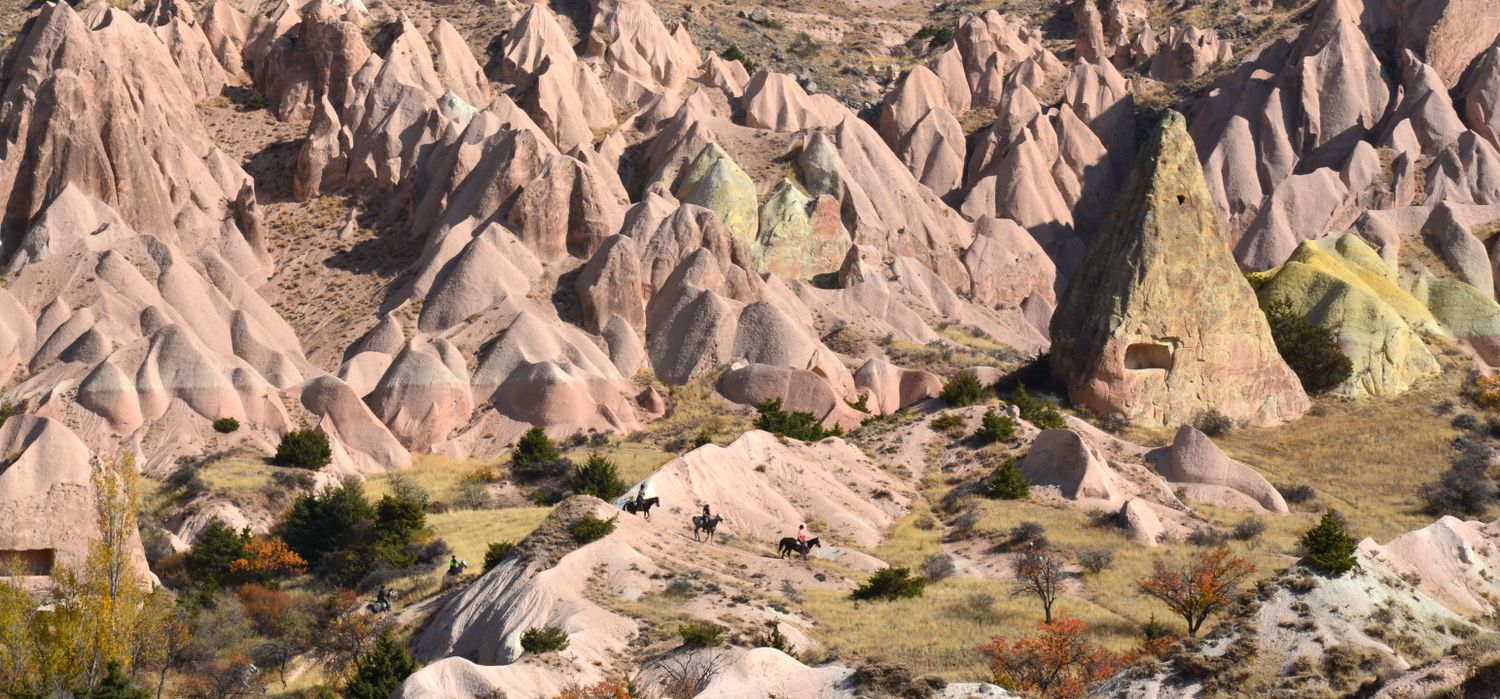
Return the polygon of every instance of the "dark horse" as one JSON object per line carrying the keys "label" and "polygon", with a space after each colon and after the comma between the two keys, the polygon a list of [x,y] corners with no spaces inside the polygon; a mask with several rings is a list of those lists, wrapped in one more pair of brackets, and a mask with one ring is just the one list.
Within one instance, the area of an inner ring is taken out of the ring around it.
{"label": "dark horse", "polygon": [[822,547],[818,537],[811,538],[806,541],[805,546],[799,543],[795,537],[784,537],[780,540],[778,552],[780,558],[784,558],[791,553],[801,553],[805,560],[811,548],[816,547]]}
{"label": "dark horse", "polygon": [[641,514],[646,520],[650,520],[650,510],[654,507],[659,505],[659,497],[650,497],[639,501],[639,505],[636,499],[630,499],[625,502],[622,508],[625,512],[632,514]]}
{"label": "dark horse", "polygon": [[722,515],[716,515],[710,519],[699,515],[692,518],[695,542],[700,540],[700,533],[706,533],[706,540],[712,541],[716,528],[723,520]]}

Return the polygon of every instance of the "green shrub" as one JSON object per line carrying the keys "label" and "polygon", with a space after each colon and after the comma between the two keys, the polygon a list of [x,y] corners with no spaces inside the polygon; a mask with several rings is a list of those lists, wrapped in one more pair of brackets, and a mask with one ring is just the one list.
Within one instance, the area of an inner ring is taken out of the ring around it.
{"label": "green shrub", "polygon": [[757,63],[746,55],[741,48],[736,45],[731,45],[720,52],[720,57],[726,60],[736,61],[742,64],[748,74],[753,75],[757,72],[758,68]]}
{"label": "green shrub", "polygon": [[344,692],[345,699],[387,699],[406,678],[418,669],[418,665],[403,644],[397,641],[388,629],[381,631],[373,647],[356,660],[353,672]]}
{"label": "green shrub", "polygon": [[86,691],[72,695],[80,699],[149,699],[154,695],[134,685],[131,679],[122,669],[118,661],[109,660],[106,666],[105,675],[101,678],[97,687],[91,691]]}
{"label": "green shrub", "polygon": [[1016,458],[1012,456],[1003,461],[984,481],[981,490],[982,494],[991,498],[1009,500],[1020,500],[1029,497],[1030,484],[1028,479],[1023,475],[1016,464]]}
{"label": "green shrub", "polygon": [[781,399],[772,399],[755,405],[758,414],[754,422],[754,428],[806,442],[815,442],[831,436],[838,436],[844,434],[839,427],[825,428],[817,417],[807,412],[788,412],[783,409]]}
{"label": "green shrub", "polygon": [[919,29],[913,37],[917,39],[928,39],[927,45],[928,49],[933,49],[945,46],[953,39],[953,30],[951,26],[943,25],[928,25]]}
{"label": "green shrub", "polygon": [[249,98],[247,98],[245,105],[246,110],[261,110],[269,107],[269,103],[266,97],[260,91],[253,91]]}
{"label": "green shrub", "polygon": [[685,646],[696,648],[705,648],[721,645],[726,628],[714,624],[703,622],[690,622],[679,625],[678,632]]}
{"label": "green shrub", "polygon": [[965,427],[966,421],[963,416],[955,413],[945,413],[932,418],[929,424],[933,430],[956,438],[960,436]]}
{"label": "green shrub", "polygon": [[421,542],[427,537],[425,510],[421,503],[387,495],[373,505],[365,496],[362,484],[351,478],[332,488],[297,498],[276,530],[289,547],[308,562],[310,570],[322,581],[350,588],[381,564],[399,568],[411,566],[418,562]]}
{"label": "green shrub", "polygon": [[516,479],[522,481],[533,481],[557,478],[567,474],[572,467],[560,454],[555,443],[546,433],[544,428],[536,426],[524,433],[511,453],[511,472]]}
{"label": "green shrub", "polygon": [[1293,311],[1291,303],[1286,299],[1276,299],[1264,306],[1273,339],[1279,353],[1298,377],[1308,394],[1320,394],[1343,384],[1352,375],[1352,361],[1340,351],[1334,334],[1328,329],[1312,322]]}
{"label": "green shrub", "polygon": [[1023,420],[1031,423],[1040,429],[1060,429],[1066,427],[1066,421],[1053,401],[1034,396],[1028,392],[1024,385],[1019,385],[1003,399],[1017,407]]}
{"label": "green shrub", "polygon": [[215,520],[197,534],[192,547],[183,559],[184,569],[194,582],[209,589],[220,589],[232,582],[231,562],[245,557],[245,547],[251,539],[248,528],[238,533],[218,520]]}
{"label": "green shrub", "polygon": [[1013,440],[1017,424],[1012,418],[998,412],[993,408],[988,408],[982,417],[979,428],[975,432],[975,438],[981,442],[987,444]]}
{"label": "green shrub", "polygon": [[1102,548],[1086,548],[1079,551],[1077,555],[1080,567],[1096,575],[1112,567],[1116,556],[1112,549]]}
{"label": "green shrub", "polygon": [[487,571],[493,568],[502,562],[514,552],[516,545],[513,541],[490,542],[485,554],[484,561],[483,570]]}
{"label": "green shrub", "polygon": [[1208,436],[1213,437],[1225,435],[1233,429],[1234,425],[1231,419],[1213,408],[1207,408],[1196,413],[1192,421],[1193,427]]}
{"label": "green shrub", "polygon": [[281,466],[299,468],[310,470],[317,470],[329,464],[332,459],[332,451],[327,436],[315,430],[304,429],[287,433],[281,439],[274,458],[274,463]]}
{"label": "green shrub", "polygon": [[965,407],[973,405],[979,401],[985,388],[973,374],[966,372],[959,372],[945,384],[939,396],[952,407]]}
{"label": "green shrub", "polygon": [[701,447],[714,442],[712,433],[706,428],[704,428],[695,436],[693,444],[695,448]]}
{"label": "green shrub", "polygon": [[570,532],[578,543],[585,544],[599,540],[610,534],[615,530],[617,522],[615,518],[604,520],[590,514],[586,514],[573,521],[570,526]]}
{"label": "green shrub", "polygon": [[223,434],[227,434],[235,432],[240,428],[240,424],[237,419],[230,417],[222,417],[213,421],[212,428],[217,432]]}
{"label": "green shrub", "polygon": [[8,400],[4,401],[0,401],[0,426],[2,426],[8,419],[21,413],[20,407],[16,404]]}
{"label": "green shrub", "polygon": [[592,495],[604,500],[612,500],[625,492],[628,487],[618,475],[618,468],[613,462],[596,453],[590,455],[583,464],[574,469],[570,482],[571,489],[577,494]]}
{"label": "green shrub", "polygon": [[521,637],[521,646],[526,653],[538,655],[553,652],[558,652],[567,648],[569,644],[568,635],[558,626],[546,626],[528,629]]}
{"label": "green shrub", "polygon": [[1355,539],[1347,533],[1345,520],[1335,511],[1331,509],[1326,511],[1320,522],[1302,536],[1300,543],[1305,554],[1304,560],[1311,568],[1333,576],[1338,576],[1352,569],[1356,564],[1355,552],[1357,547]]}
{"label": "green shrub", "polygon": [[907,567],[892,567],[878,571],[852,593],[851,597],[856,600],[885,600],[889,601],[904,598],[921,597],[924,593],[927,581],[919,576],[913,576]]}
{"label": "green shrub", "polygon": [[794,658],[798,657],[796,648],[779,629],[779,622],[772,620],[767,622],[768,631],[755,637],[755,647],[765,647],[774,649]]}

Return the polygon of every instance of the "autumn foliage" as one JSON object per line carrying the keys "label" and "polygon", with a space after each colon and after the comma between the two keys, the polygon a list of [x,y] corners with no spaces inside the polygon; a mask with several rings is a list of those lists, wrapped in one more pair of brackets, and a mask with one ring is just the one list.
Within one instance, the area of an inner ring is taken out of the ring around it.
{"label": "autumn foliage", "polygon": [[1174,570],[1157,560],[1153,575],[1138,582],[1140,591],[1163,602],[1173,612],[1185,619],[1189,636],[1195,636],[1207,618],[1221,609],[1234,597],[1240,583],[1255,572],[1256,568],[1252,563],[1230,553],[1229,549],[1221,547],[1206,554],[1184,569]]}
{"label": "autumn foliage", "polygon": [[1072,699],[1085,696],[1092,689],[1136,659],[1135,652],[1120,654],[1093,645],[1085,637],[1086,625],[1078,619],[1060,614],[1052,623],[1039,623],[1039,633],[1010,641],[997,636],[978,650],[989,660],[996,683],[1010,690],[1059,699]]}
{"label": "autumn foliage", "polygon": [[281,538],[273,536],[253,537],[244,545],[244,556],[230,562],[230,571],[238,580],[259,581],[295,576],[305,571],[308,563],[299,555],[290,549]]}

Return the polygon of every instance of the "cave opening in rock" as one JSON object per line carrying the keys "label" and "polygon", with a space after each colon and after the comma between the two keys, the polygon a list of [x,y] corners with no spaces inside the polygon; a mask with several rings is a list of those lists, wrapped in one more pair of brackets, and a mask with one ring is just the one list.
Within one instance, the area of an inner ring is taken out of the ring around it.
{"label": "cave opening in rock", "polygon": [[1158,369],[1163,370],[1170,370],[1173,362],[1173,351],[1170,345],[1159,343],[1133,343],[1127,347],[1125,358],[1125,368],[1137,371]]}
{"label": "cave opening in rock", "polygon": [[0,574],[4,574],[8,571],[19,571],[23,575],[46,576],[51,574],[54,564],[54,549],[27,549],[25,550],[0,550]]}

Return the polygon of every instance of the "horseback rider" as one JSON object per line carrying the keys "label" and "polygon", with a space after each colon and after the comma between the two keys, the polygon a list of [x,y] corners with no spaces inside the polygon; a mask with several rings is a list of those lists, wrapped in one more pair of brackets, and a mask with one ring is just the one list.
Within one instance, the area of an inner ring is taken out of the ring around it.
{"label": "horseback rider", "polygon": [[807,533],[805,528],[805,524],[799,524],[798,530],[796,536],[799,548],[801,549],[802,553],[806,554],[808,550],[807,547]]}
{"label": "horseback rider", "polygon": [[381,585],[377,594],[376,602],[382,611],[388,610],[390,607],[389,596],[385,585]]}
{"label": "horseback rider", "polygon": [[450,558],[450,565],[448,570],[448,574],[453,575],[458,573],[461,568],[460,563],[455,554]]}
{"label": "horseback rider", "polygon": [[705,504],[702,510],[702,518],[704,522],[708,521],[712,518],[709,505]]}
{"label": "horseback rider", "polygon": [[637,511],[644,509],[644,503],[646,498],[645,491],[646,484],[643,482],[639,488],[636,495],[634,504]]}

